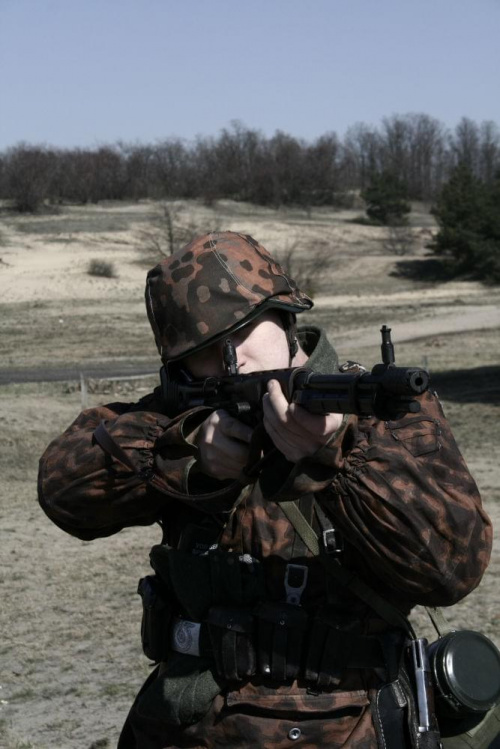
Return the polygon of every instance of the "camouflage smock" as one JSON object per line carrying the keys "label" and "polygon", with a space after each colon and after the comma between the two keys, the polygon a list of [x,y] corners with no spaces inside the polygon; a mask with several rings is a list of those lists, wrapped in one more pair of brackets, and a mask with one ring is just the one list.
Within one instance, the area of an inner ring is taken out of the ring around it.
{"label": "camouflage smock", "polygon": [[[489,560],[492,530],[473,480],[459,452],[437,398],[430,392],[420,396],[422,411],[393,422],[351,416],[332,442],[313,456],[293,465],[277,459],[252,485],[243,489],[236,481],[221,484],[192,473],[197,450],[186,439],[208,414],[206,409],[198,408],[171,419],[162,414],[158,391],[133,404],[115,403],[84,411],[67,430],[50,444],[40,462],[39,500],[47,515],[66,532],[85,540],[107,536],[129,526],[162,522],[169,545],[176,545],[189,525],[220,522],[219,548],[250,554],[265,565],[268,600],[284,600],[284,567],[289,560],[307,560],[310,577],[301,604],[312,612],[327,599],[337,601],[340,610],[365,634],[381,631],[386,625],[346,590],[332,590],[322,567],[301,544],[294,529],[275,500],[313,497],[345,537],[344,565],[356,572],[374,589],[406,613],[416,604],[448,606],[468,594],[479,582]],[[377,744],[370,706],[378,683],[372,672],[347,668],[337,689],[315,692],[302,684],[270,685],[253,678],[216,696],[208,713],[193,725],[175,729],[134,705],[120,740],[120,749],[159,749],[165,747],[348,747],[352,749],[373,749]],[[308,365],[318,372],[332,372],[336,364],[333,350],[318,329],[301,329],[301,343],[310,357]],[[126,453],[134,471],[104,452],[93,436],[102,419],[113,438]]]}

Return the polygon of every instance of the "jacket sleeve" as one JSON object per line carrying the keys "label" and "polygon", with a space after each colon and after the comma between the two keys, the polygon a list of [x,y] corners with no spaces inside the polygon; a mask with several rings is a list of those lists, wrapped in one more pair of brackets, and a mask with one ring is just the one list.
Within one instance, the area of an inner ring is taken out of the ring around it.
{"label": "jacket sleeve", "polygon": [[437,398],[429,392],[421,396],[421,411],[394,422],[352,417],[330,445],[321,449],[314,457],[297,464],[282,487],[272,498],[278,500],[295,498],[305,491],[314,491],[322,507],[355,551],[352,564],[370,585],[405,606],[419,604],[440,606],[453,604],[477,586],[488,564],[492,541],[491,523],[483,509],[477,487],[459,451]]}
{"label": "jacket sleeve", "polygon": [[[116,403],[84,411],[66,431],[49,445],[40,461],[38,484],[39,501],[46,514],[63,530],[85,540],[111,535],[127,526],[152,524],[161,517],[168,503],[178,500],[191,500],[187,494],[186,481],[189,469],[194,460],[195,448],[185,440],[183,432],[192,430],[208,413],[206,409],[194,409],[172,420],[153,410],[141,410],[141,404],[135,405]],[[107,436],[106,442],[98,438],[100,428]]]}

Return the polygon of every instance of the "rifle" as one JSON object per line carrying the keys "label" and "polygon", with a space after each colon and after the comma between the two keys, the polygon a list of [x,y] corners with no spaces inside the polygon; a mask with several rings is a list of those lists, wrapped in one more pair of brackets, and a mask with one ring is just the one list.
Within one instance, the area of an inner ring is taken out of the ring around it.
{"label": "rifle", "polygon": [[222,376],[210,376],[200,380],[188,380],[184,382],[169,379],[165,366],[160,371],[162,396],[167,414],[171,417],[197,406],[206,406],[216,409],[223,409],[253,427],[262,419],[262,399],[267,390],[267,383],[272,379],[279,381],[287,401],[300,405],[313,414],[341,413],[362,416],[374,416],[383,420],[400,418],[408,413],[419,413],[421,404],[414,397],[425,392],[429,386],[429,373],[426,369],[397,367],[389,329],[384,325],[381,329],[382,340],[381,349],[382,363],[377,363],[369,373],[358,367],[353,371],[336,374],[318,374],[305,367],[270,370],[239,375],[236,352],[230,338],[226,339],[223,350],[226,374]]}

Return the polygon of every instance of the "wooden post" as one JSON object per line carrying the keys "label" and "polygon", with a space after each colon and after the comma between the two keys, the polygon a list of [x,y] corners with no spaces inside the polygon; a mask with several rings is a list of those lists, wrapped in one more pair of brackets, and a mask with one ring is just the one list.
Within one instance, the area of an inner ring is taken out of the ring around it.
{"label": "wooden post", "polygon": [[80,377],[81,399],[81,403],[82,411],[88,407],[88,393],[87,382],[82,372],[80,372]]}

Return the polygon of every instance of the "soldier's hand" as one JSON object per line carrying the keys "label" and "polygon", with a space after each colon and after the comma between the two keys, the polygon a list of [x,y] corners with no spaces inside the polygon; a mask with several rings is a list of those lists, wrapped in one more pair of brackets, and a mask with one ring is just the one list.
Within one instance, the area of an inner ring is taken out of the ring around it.
{"label": "soldier's hand", "polygon": [[249,445],[253,431],[249,426],[234,418],[223,410],[216,410],[205,420],[199,428],[195,439],[195,443],[199,450],[198,463],[200,472],[222,480],[238,478],[248,461]]}
{"label": "soldier's hand", "polygon": [[297,404],[290,404],[286,399],[278,381],[272,379],[268,384],[268,391],[263,400],[264,425],[274,444],[289,461],[296,462],[303,458],[311,456],[330,439],[342,424],[343,416],[339,414],[328,414],[324,415],[312,414]]}

